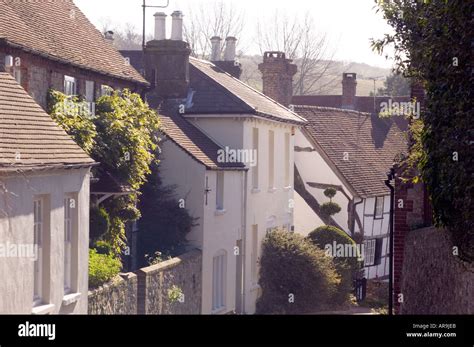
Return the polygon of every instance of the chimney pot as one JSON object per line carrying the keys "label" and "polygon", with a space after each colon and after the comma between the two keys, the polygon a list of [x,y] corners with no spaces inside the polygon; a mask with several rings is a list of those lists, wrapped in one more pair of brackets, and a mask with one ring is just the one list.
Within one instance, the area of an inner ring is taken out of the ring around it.
{"label": "chimney pot", "polygon": [[227,61],[235,61],[236,51],[236,45],[237,39],[234,37],[227,37],[226,40],[226,46],[224,56],[224,60]]}
{"label": "chimney pot", "polygon": [[165,40],[166,38],[166,19],[167,15],[162,12],[158,12],[154,14],[155,20],[155,30],[154,39],[157,40]]}
{"label": "chimney pot", "polygon": [[112,42],[114,41],[114,32],[109,30],[108,32],[107,30],[104,34],[105,39]]}
{"label": "chimney pot", "polygon": [[211,61],[215,62],[216,61],[220,61],[221,46],[221,42],[222,40],[219,36],[215,36],[210,39],[212,46]]}
{"label": "chimney pot", "polygon": [[183,15],[181,11],[174,11],[171,16],[172,16],[172,25],[171,40],[179,41],[183,41]]}

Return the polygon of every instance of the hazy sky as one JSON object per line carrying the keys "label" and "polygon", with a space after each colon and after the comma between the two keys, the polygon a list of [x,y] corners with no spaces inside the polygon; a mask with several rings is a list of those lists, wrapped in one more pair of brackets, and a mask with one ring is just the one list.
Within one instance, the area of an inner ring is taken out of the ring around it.
{"label": "hazy sky", "polygon": [[[334,60],[359,62],[382,67],[391,67],[391,62],[371,51],[369,39],[373,37],[380,38],[385,33],[391,32],[391,28],[386,23],[380,14],[376,14],[374,7],[374,0],[224,0],[234,3],[234,6],[245,11],[245,30],[239,41],[245,40],[246,53],[259,53],[254,45],[248,43],[253,41],[256,29],[256,24],[259,17],[271,16],[277,8],[280,12],[290,15],[309,13],[314,17],[317,29],[327,34],[331,46],[335,53]],[[142,23],[142,0],[74,0],[79,7],[96,26],[100,27],[101,22],[107,19],[115,25],[126,23],[132,23],[141,33]],[[186,16],[186,12],[202,3],[206,4],[213,3],[214,0],[170,0],[170,6],[163,11],[170,14],[175,10],[182,10]],[[147,33],[153,33],[153,14],[161,9],[147,9]],[[167,0],[147,0],[148,5],[160,5],[165,4]]]}

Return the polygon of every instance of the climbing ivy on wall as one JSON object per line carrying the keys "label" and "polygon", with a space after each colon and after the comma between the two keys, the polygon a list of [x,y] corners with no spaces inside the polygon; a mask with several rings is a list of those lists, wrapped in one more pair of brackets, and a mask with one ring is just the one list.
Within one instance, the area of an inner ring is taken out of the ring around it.
{"label": "climbing ivy on wall", "polygon": [[[106,177],[106,172],[122,184],[137,192],[146,181],[147,176],[151,173],[150,166],[156,159],[156,155],[158,139],[156,135],[159,128],[159,122],[157,114],[142,100],[140,96],[126,89],[122,91],[115,91],[98,99],[95,107],[96,113],[92,115],[86,103],[79,97],[69,97],[57,91],[50,90],[48,97],[48,112],[57,123],[96,161],[102,165],[94,169],[94,176],[99,178]],[[136,220],[140,217],[140,212],[137,208],[138,194],[134,193],[107,200],[102,205],[109,217],[109,230],[101,237],[111,244],[112,248],[116,255],[120,254],[125,245],[125,223]]]}
{"label": "climbing ivy on wall", "polygon": [[435,223],[439,226],[446,226],[451,233],[454,245],[458,247],[462,258],[470,261],[474,261],[474,182],[473,177],[474,167],[473,150],[474,130],[472,86],[473,81],[472,68],[471,43],[473,35],[472,15],[474,8],[473,1],[453,0],[392,0],[376,1],[378,9],[394,30],[394,34],[387,34],[381,39],[372,41],[373,48],[381,53],[389,44],[395,48],[395,57],[396,69],[407,77],[411,77],[423,86],[426,92],[426,105],[416,129],[415,140],[410,152],[411,163],[419,170],[421,178],[426,185],[432,202]]}

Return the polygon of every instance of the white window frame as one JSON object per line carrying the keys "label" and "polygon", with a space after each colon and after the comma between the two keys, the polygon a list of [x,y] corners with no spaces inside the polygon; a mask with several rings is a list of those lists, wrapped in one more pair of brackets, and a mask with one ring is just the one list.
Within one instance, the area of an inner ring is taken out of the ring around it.
{"label": "white window frame", "polygon": [[64,78],[64,94],[69,96],[73,96],[77,95],[77,79],[71,76],[65,75]]}
{"label": "white window frame", "polygon": [[226,288],[227,258],[227,254],[224,250],[219,251],[213,258],[212,286],[212,312],[215,313],[225,310],[226,304]]}
{"label": "white window frame", "polygon": [[13,76],[17,82],[18,84],[22,85],[22,73],[21,68],[17,67],[16,66],[13,70]]}
{"label": "white window frame", "polygon": [[269,130],[268,135],[268,183],[269,189],[274,189],[275,187],[275,133],[273,130]]}
{"label": "white window frame", "polygon": [[89,108],[89,113],[90,111],[91,115],[95,115],[95,83],[94,81],[86,80],[85,83],[85,100]]}
{"label": "white window frame", "polygon": [[375,260],[376,244],[376,240],[375,238],[373,239],[368,239],[364,240],[364,266],[371,266],[375,265]]}
{"label": "white window frame", "polygon": [[259,189],[259,129],[257,128],[252,128],[252,133],[253,149],[257,154],[257,160],[256,164],[252,169],[252,188],[255,189]]}
{"label": "white window frame", "polygon": [[44,262],[43,255],[44,229],[44,199],[38,198],[33,201],[33,217],[34,221],[33,225],[34,241],[36,252],[36,259],[34,263],[34,276],[33,283],[34,281],[33,298],[33,305],[36,306],[41,304],[43,300],[43,280],[44,282],[43,273],[44,271],[43,266]]}
{"label": "white window frame", "polygon": [[[382,197],[377,197],[375,198],[374,215],[374,219],[383,219],[384,209],[384,196],[380,196]],[[381,206],[379,206],[379,202],[381,202]]]}
{"label": "white window frame", "polygon": [[216,174],[216,210],[219,211],[224,211],[225,209],[224,199],[225,183],[225,178],[224,171],[217,171]]}

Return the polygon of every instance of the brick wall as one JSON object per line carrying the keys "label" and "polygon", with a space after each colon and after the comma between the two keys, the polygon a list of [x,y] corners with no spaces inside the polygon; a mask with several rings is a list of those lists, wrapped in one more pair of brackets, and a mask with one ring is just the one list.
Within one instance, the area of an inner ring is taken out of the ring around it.
{"label": "brick wall", "polygon": [[405,245],[401,281],[401,292],[403,296],[403,302],[399,308],[401,314],[474,314],[474,264],[469,264],[462,261],[456,256],[449,235],[445,230],[431,227],[408,231],[405,236]]}
{"label": "brick wall", "polygon": [[425,206],[427,202],[426,195],[426,191],[422,183],[415,184],[408,182],[403,182],[398,176],[395,181],[395,199],[394,222],[394,244],[393,267],[394,265],[393,278],[394,308],[396,313],[399,313],[400,305],[398,301],[398,296],[401,292],[402,269],[404,260],[405,238],[408,232],[428,224],[430,219],[426,212],[429,211]]}
{"label": "brick wall", "polygon": [[[135,92],[142,93],[143,91],[142,87],[135,83],[104,75],[91,71],[79,68],[22,51],[22,50],[0,45],[0,64],[4,64],[6,54],[14,57],[16,63],[20,64],[14,68],[21,71],[21,84],[26,91],[35,99],[37,103],[45,109],[47,92],[51,88],[62,92],[64,88],[64,76],[67,75],[76,78],[78,82],[78,94],[85,95],[85,81],[88,80],[95,82],[95,96],[100,97],[100,85],[107,85],[117,89],[128,88]],[[9,69],[8,72],[13,73],[13,69]]]}
{"label": "brick wall", "polygon": [[[202,280],[202,260],[201,251],[194,250],[181,256],[146,268],[141,269],[134,273],[123,274],[104,286],[89,292],[88,314],[165,314],[201,314]],[[174,286],[179,289],[178,293],[184,294],[176,300],[170,300],[169,290]]]}

